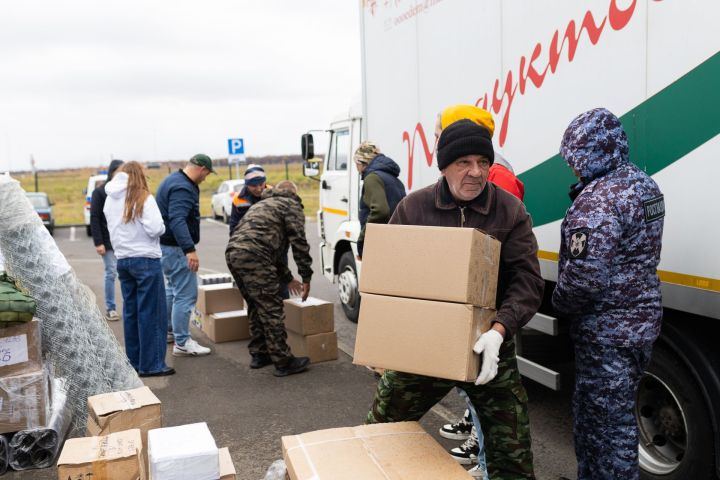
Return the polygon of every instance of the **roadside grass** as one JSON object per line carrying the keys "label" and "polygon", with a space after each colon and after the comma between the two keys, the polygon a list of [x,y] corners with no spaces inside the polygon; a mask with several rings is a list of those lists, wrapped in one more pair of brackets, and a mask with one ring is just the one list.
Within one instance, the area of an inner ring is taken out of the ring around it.
{"label": "roadside grass", "polygon": [[[98,171],[93,168],[50,171],[39,172],[39,191],[47,193],[49,197],[55,204],[53,208],[57,225],[84,224],[83,212],[85,200],[83,190],[87,188],[88,178]],[[302,163],[290,163],[288,167],[288,178],[298,185],[298,192],[303,201],[305,215],[309,217],[315,217],[319,204],[319,187],[318,182],[304,176],[302,172]],[[220,168],[217,175],[210,175],[200,186],[200,196],[201,216],[211,216],[211,199],[213,192],[217,189],[221,182],[230,178],[227,168]],[[286,178],[285,166],[280,164],[263,165],[268,178],[268,184],[272,185]],[[160,183],[169,173],[166,169],[150,169],[146,170],[151,191],[155,193]],[[21,184],[22,188],[29,192],[35,191],[34,178],[30,173],[23,175],[13,175]]]}

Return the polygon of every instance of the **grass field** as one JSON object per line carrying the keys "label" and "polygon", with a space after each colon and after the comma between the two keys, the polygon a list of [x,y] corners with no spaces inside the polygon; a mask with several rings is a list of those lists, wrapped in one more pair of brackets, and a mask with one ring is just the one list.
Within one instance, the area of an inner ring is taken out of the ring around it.
{"label": "grass field", "polygon": [[[56,225],[84,224],[83,211],[86,196],[82,192],[87,186],[88,178],[97,172],[94,168],[39,172],[39,191],[47,193],[49,197],[55,204],[53,208],[56,219]],[[318,182],[303,176],[301,163],[290,163],[288,167],[288,178],[298,185],[299,194],[303,200],[306,216],[314,217],[318,208],[319,200]],[[211,213],[211,196],[222,181],[229,179],[228,167],[218,168],[218,174],[208,176],[207,180],[200,185],[200,198],[201,214],[208,217]],[[269,184],[274,184],[286,178],[285,166],[281,164],[269,164],[263,166],[266,171]],[[159,184],[168,174],[167,168],[157,170],[153,169],[147,170],[150,188],[154,195]],[[12,176],[18,180],[26,191],[34,191],[34,180],[31,174]]]}

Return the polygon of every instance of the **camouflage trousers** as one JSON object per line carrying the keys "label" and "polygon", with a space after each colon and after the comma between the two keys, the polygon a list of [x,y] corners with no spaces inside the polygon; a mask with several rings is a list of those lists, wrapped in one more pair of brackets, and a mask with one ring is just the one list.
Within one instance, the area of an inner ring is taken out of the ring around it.
{"label": "camouflage trousers", "polygon": [[229,269],[247,304],[251,339],[248,347],[251,356],[269,355],[276,367],[284,367],[293,357],[287,344],[287,334],[284,324],[284,307],[277,267],[270,262],[262,261],[253,253],[237,249],[227,249],[226,254],[226,261]]}
{"label": "camouflage trousers", "polygon": [[651,357],[652,343],[633,348],[617,347],[586,342],[576,342],[575,347],[576,376],[573,403],[575,450],[578,463],[578,480],[637,480],[639,476],[638,453],[638,432],[636,420],[633,413],[639,381]]}
{"label": "camouflage trousers", "polygon": [[473,384],[387,370],[379,381],[371,411],[367,415],[366,423],[380,423],[418,420],[456,386],[466,391],[477,411],[484,434],[488,472],[493,480],[534,479],[533,461],[527,404],[529,399],[521,381],[517,365],[514,339],[502,344],[497,377],[487,384],[478,386]]}

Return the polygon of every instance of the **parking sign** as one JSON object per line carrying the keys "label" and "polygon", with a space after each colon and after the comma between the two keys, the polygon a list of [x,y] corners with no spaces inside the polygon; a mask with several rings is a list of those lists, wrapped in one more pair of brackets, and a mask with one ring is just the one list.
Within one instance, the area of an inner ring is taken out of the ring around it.
{"label": "parking sign", "polygon": [[244,140],[241,138],[236,138],[234,139],[228,139],[228,155],[233,156],[244,155]]}

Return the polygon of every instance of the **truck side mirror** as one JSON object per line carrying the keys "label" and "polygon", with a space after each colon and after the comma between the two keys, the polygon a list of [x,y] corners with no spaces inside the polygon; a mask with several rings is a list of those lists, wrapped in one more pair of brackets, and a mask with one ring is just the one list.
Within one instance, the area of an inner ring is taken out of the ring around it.
{"label": "truck side mirror", "polygon": [[302,159],[306,162],[314,158],[314,140],[312,134],[307,133],[302,135],[301,143],[302,153]]}
{"label": "truck side mirror", "polygon": [[320,172],[319,163],[318,161],[310,162],[307,161],[303,163],[303,172],[304,176],[310,177],[314,177],[319,175]]}

